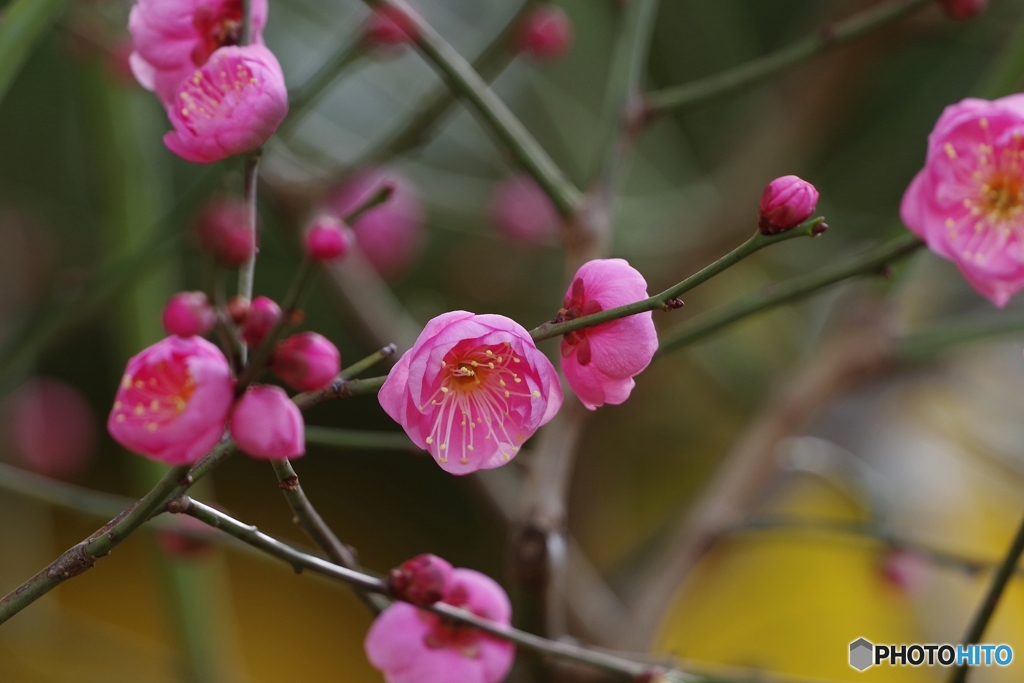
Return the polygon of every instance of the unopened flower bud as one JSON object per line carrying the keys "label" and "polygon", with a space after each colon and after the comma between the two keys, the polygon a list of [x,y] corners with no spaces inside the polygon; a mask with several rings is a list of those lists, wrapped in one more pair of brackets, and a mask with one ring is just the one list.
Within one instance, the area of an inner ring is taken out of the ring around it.
{"label": "unopened flower bud", "polygon": [[256,247],[255,236],[250,226],[249,211],[245,203],[236,199],[220,199],[212,202],[203,209],[198,218],[196,227],[201,247],[212,253],[219,263],[227,267],[235,268],[249,261]]}
{"label": "unopened flower bud", "polygon": [[548,61],[558,58],[566,51],[572,42],[573,26],[569,17],[562,9],[554,5],[545,5],[535,9],[522,21],[517,37],[516,46],[519,51],[524,52],[539,60]]}
{"label": "unopened flower bud", "polygon": [[269,385],[257,385],[249,388],[237,402],[231,417],[230,434],[242,451],[253,457],[272,460],[297,457],[305,454],[304,427],[302,415],[297,406],[280,387]]}
{"label": "unopened flower bud", "polygon": [[371,42],[378,45],[396,46],[411,43],[417,32],[415,24],[402,9],[392,6],[382,6],[374,11],[368,21],[366,28],[366,35]]}
{"label": "unopened flower bud", "polygon": [[237,325],[243,324],[248,315],[251,304],[248,298],[241,296],[235,296],[226,303],[226,311],[230,319]]}
{"label": "unopened flower bud", "polygon": [[511,240],[525,244],[534,245],[550,243],[554,241],[560,226],[560,216],[550,199],[540,186],[528,175],[517,175],[502,182],[495,189],[490,202],[490,211],[493,221],[502,234]]}
{"label": "unopened flower bud", "polygon": [[332,382],[340,370],[341,362],[340,354],[336,346],[323,336],[314,332],[304,332],[292,336],[277,345],[272,362],[273,373],[287,384],[300,391],[310,391],[323,388]]}
{"label": "unopened flower bud", "polygon": [[988,0],[939,0],[940,4],[947,15],[954,20],[969,20],[979,15],[987,8]]}
{"label": "unopened flower bud", "polygon": [[391,570],[388,579],[388,585],[393,596],[417,605],[431,605],[445,597],[445,587],[451,576],[453,567],[443,559],[431,554],[422,554],[408,560],[398,567]]}
{"label": "unopened flower bud", "polygon": [[204,336],[212,330],[216,323],[216,313],[205,293],[198,291],[191,292],[180,292],[171,297],[163,311],[162,318],[163,327],[168,334],[184,337],[197,336]]}
{"label": "unopened flower bud", "polygon": [[306,232],[304,239],[304,245],[306,254],[312,261],[319,262],[333,261],[342,257],[346,254],[350,246],[352,239],[347,227],[338,219],[328,214],[322,214],[313,220]]}
{"label": "unopened flower bud", "polygon": [[242,328],[242,336],[245,342],[251,347],[258,346],[279,320],[282,314],[279,305],[267,297],[260,296],[253,300],[250,306]]}
{"label": "unopened flower bud", "polygon": [[780,233],[795,227],[813,215],[815,211],[819,195],[813,185],[794,175],[788,175],[776,179],[767,185],[761,197],[758,218],[759,231],[763,234],[769,235]]}

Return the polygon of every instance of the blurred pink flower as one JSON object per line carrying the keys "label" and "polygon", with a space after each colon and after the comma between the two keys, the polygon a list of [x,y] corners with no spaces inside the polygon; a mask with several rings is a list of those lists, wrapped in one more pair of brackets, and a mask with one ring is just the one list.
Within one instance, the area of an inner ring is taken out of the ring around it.
{"label": "blurred pink flower", "polygon": [[388,586],[392,596],[417,605],[429,605],[442,600],[451,577],[453,568],[446,560],[432,554],[422,554],[408,560],[398,567],[391,570],[388,577]]}
{"label": "blurred pink flower", "polygon": [[[182,82],[207,62],[212,54],[222,47],[238,45],[241,37],[243,14],[243,0],[138,0],[129,14],[129,30],[132,34],[134,51],[129,58],[132,70],[140,84],[147,89],[155,92],[165,104],[173,103]],[[254,43],[262,44],[262,31],[267,21],[268,7],[267,0],[252,0],[252,34]]]}
{"label": "blurred pink flower", "polygon": [[795,227],[812,216],[816,210],[819,194],[813,185],[794,175],[787,175],[774,180],[766,186],[760,199],[758,222],[760,233],[769,235],[780,233]]}
{"label": "blurred pink flower", "polygon": [[[561,365],[568,383],[584,405],[592,410],[606,403],[620,404],[628,398],[635,384],[632,378],[646,368],[658,347],[658,340],[650,311],[603,323],[566,334],[561,343]],[[643,276],[622,259],[592,260],[580,267],[565,297],[563,309],[559,313],[559,320],[569,320],[648,298],[647,286]]]}
{"label": "blurred pink flower", "polygon": [[282,388],[271,385],[257,385],[249,388],[238,401],[231,416],[231,435],[242,451],[253,457],[270,460],[299,457],[305,453],[304,424],[300,410]]}
{"label": "blurred pink flower", "polygon": [[966,20],[971,19],[980,14],[988,7],[988,0],[940,0],[940,4],[948,16],[955,20]]}
{"label": "blurred pink flower", "polygon": [[[365,648],[369,661],[383,673],[387,683],[497,683],[508,674],[514,659],[514,645],[464,625],[454,623],[406,603],[394,603],[378,616],[367,634]],[[443,602],[468,610],[481,617],[506,625],[511,622],[511,607],[505,591],[490,578],[476,571],[459,568],[452,571]]]}
{"label": "blurred pink flower", "polygon": [[932,578],[932,563],[929,557],[921,552],[904,548],[893,548],[885,553],[882,559],[882,573],[887,580],[903,592],[912,595],[918,594],[926,589]]}
{"label": "blurred pink flower", "polygon": [[459,475],[503,465],[517,454],[523,442],[558,412],[563,398],[557,375],[549,360],[537,349],[528,332],[514,321],[500,315],[476,315],[463,311],[453,311],[434,318],[426,326],[411,349],[406,352],[391,371],[378,395],[379,402],[387,413],[400,424],[419,447],[429,451],[444,470]]}
{"label": "blurred pink flower", "polygon": [[225,430],[225,423],[233,401],[233,384],[227,359],[216,346],[201,338],[171,336],[143,350],[129,361],[108,420],[108,430],[113,438],[128,449],[170,465],[193,464],[214,447]]}
{"label": "blurred pink flower", "polygon": [[257,347],[278,322],[282,315],[281,307],[268,297],[260,296],[255,298],[248,307],[242,327],[242,338],[251,347]]}
{"label": "blurred pink flower", "polygon": [[61,380],[45,377],[38,377],[29,381],[17,390],[4,402],[6,428],[15,452],[22,462],[30,469],[46,476],[66,479],[81,474],[90,465],[96,449],[96,418],[88,402],[76,388]]}
{"label": "blurred pink flower", "polygon": [[212,330],[216,323],[216,311],[210,303],[206,294],[200,291],[180,292],[172,296],[164,308],[162,315],[162,324],[167,333],[182,337],[199,336],[204,336]]}
{"label": "blurred pink flower", "polygon": [[229,197],[217,197],[206,203],[197,215],[195,223],[196,232],[201,248],[211,253],[220,264],[235,269],[250,259],[256,246],[256,237],[250,226],[248,206],[240,199]]}
{"label": "blurred pink flower", "polygon": [[299,391],[308,391],[320,389],[331,383],[340,371],[341,363],[340,354],[336,346],[323,336],[314,332],[303,332],[291,336],[277,345],[272,361],[273,373],[286,383]]}
{"label": "blurred pink flower", "polygon": [[1024,287],[1024,95],[1015,95],[990,102],[971,98],[946,108],[929,137],[925,166],[915,177],[903,196],[900,212],[906,226],[924,240],[933,252],[954,262],[971,285],[999,307],[1003,307],[1015,293]]}
{"label": "blurred pink flower", "polygon": [[385,202],[366,211],[351,223],[358,245],[379,273],[388,278],[398,277],[419,257],[423,244],[422,230],[424,217],[416,188],[410,180],[386,167],[376,167],[361,171],[343,184],[332,196],[329,202],[332,212],[344,218],[367,202],[385,185],[392,186],[392,193]]}
{"label": "blurred pink flower", "polygon": [[216,51],[205,64],[180,83],[172,101],[167,104],[167,113],[174,130],[164,136],[165,145],[174,153],[189,161],[200,163],[209,163],[256,149],[270,138],[288,113],[288,98],[282,70],[275,56],[264,46],[255,44],[243,47],[224,47]]}
{"label": "blurred pink flower", "polygon": [[183,514],[174,515],[174,520],[180,525],[178,530],[161,529],[156,532],[156,537],[158,545],[163,552],[172,557],[185,560],[195,560],[207,555],[211,549],[216,531],[208,525],[190,516]]}
{"label": "blurred pink flower", "polygon": [[341,258],[347,253],[352,239],[350,231],[338,218],[325,214],[321,214],[312,221],[308,227],[304,236],[304,247],[307,257],[313,261],[318,262],[334,261]]}
{"label": "blurred pink flower", "polygon": [[528,54],[537,59],[547,61],[557,59],[571,46],[573,35],[573,25],[571,20],[561,7],[549,4],[537,7],[523,20],[516,38],[517,49]]}
{"label": "blurred pink flower", "polygon": [[517,175],[502,182],[495,189],[491,199],[490,208],[492,219],[502,234],[510,240],[528,244],[552,244],[560,227],[560,217],[553,203],[540,186],[529,175]]}
{"label": "blurred pink flower", "polygon": [[380,6],[372,12],[367,22],[366,31],[367,36],[373,43],[388,46],[404,45],[411,42],[417,34],[416,25],[402,9],[394,6]]}

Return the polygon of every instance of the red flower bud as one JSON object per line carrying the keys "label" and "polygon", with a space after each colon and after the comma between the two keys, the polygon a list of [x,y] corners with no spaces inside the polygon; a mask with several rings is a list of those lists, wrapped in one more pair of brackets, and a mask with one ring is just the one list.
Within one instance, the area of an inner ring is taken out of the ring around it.
{"label": "red flower bud", "polygon": [[341,362],[340,354],[335,345],[321,335],[314,332],[304,332],[292,336],[278,344],[272,362],[272,371],[283,381],[299,391],[310,391],[323,388],[332,382],[340,370]]}
{"label": "red flower bud", "polygon": [[573,25],[567,14],[559,7],[552,5],[545,5],[535,9],[522,21],[516,41],[516,47],[519,51],[524,52],[539,60],[548,61],[558,58],[566,51],[572,42],[573,32]]}
{"label": "red flower bud", "polygon": [[245,342],[251,347],[258,346],[275,325],[282,315],[280,307],[272,300],[264,296],[260,296],[253,300],[242,328],[242,336]]}
{"label": "red flower bud", "polygon": [[248,315],[251,304],[249,300],[242,296],[234,296],[226,305],[226,311],[230,319],[237,325],[242,325]]}
{"label": "red flower bud", "polygon": [[452,566],[446,561],[432,554],[421,554],[407,561],[389,573],[388,584],[391,592],[395,597],[417,605],[429,605],[437,602],[445,597],[445,588],[452,572]]}
{"label": "red flower bud", "polygon": [[216,313],[204,292],[196,291],[192,292],[180,292],[171,297],[163,311],[162,318],[163,327],[168,334],[186,337],[197,335],[204,336],[212,330],[216,323]]}
{"label": "red flower bud", "polygon": [[813,185],[793,175],[776,178],[766,187],[761,197],[758,218],[760,233],[768,235],[780,233],[797,226],[814,214],[819,195]]}
{"label": "red flower bud", "polygon": [[323,214],[314,219],[307,230],[304,239],[304,244],[306,255],[315,262],[324,262],[339,259],[346,254],[351,244],[352,238],[346,226],[338,219],[327,214]]}
{"label": "red flower bud", "polygon": [[256,247],[255,237],[250,227],[248,207],[242,201],[235,199],[219,199],[208,204],[201,212],[197,220],[196,228],[202,248],[212,253],[222,265],[234,268],[246,263],[252,256]]}
{"label": "red flower bud", "polygon": [[939,0],[942,7],[946,14],[951,18],[955,20],[969,20],[979,15],[987,8],[988,0]]}
{"label": "red flower bud", "polygon": [[367,22],[366,35],[374,44],[392,46],[410,43],[415,37],[417,33],[415,24],[401,9],[391,6],[384,6],[375,10]]}

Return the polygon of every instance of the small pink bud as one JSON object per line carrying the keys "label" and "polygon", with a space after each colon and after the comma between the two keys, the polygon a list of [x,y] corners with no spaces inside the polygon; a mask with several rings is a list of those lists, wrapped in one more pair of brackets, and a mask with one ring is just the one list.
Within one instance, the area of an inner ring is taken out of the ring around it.
{"label": "small pink bud", "polygon": [[780,233],[797,226],[814,214],[819,196],[818,191],[809,183],[794,175],[788,175],[776,179],[767,185],[761,197],[758,218],[759,231],[763,234],[769,235]]}
{"label": "small pink bud", "polygon": [[306,232],[304,242],[306,255],[315,262],[333,261],[342,257],[347,253],[352,239],[347,228],[339,219],[326,214],[322,214],[313,220]]}
{"label": "small pink bud", "polygon": [[301,413],[296,405],[280,387],[269,385],[256,385],[249,388],[237,402],[231,417],[231,435],[241,450],[253,457],[270,460],[299,457],[305,453],[304,434],[304,425]]}
{"label": "small pink bud", "polygon": [[259,296],[251,303],[242,328],[242,336],[245,342],[251,347],[258,346],[275,325],[281,317],[282,312],[277,303],[265,296]]}
{"label": "small pink bud", "polygon": [[374,43],[381,45],[395,46],[410,43],[417,34],[416,25],[402,9],[392,6],[383,6],[374,11],[368,21],[366,29],[366,36]]}
{"label": "small pink bud", "polygon": [[251,306],[250,300],[242,296],[234,296],[226,305],[226,311],[230,319],[237,325],[243,324],[247,317]]}
{"label": "small pink bud", "polygon": [[278,344],[272,362],[273,372],[283,381],[299,391],[310,391],[323,388],[332,382],[340,370],[341,362],[340,354],[335,345],[321,335],[314,332],[304,332],[292,336]]}
{"label": "small pink bud", "polygon": [[181,337],[204,336],[212,330],[216,323],[216,313],[204,292],[196,291],[192,292],[180,292],[171,297],[164,309],[162,316],[163,327],[168,334],[176,335]]}
{"label": "small pink bud", "polygon": [[212,253],[219,263],[227,267],[235,268],[249,261],[256,247],[254,234],[250,226],[248,207],[242,200],[222,198],[211,202],[202,210],[197,218],[196,227],[201,247]]}
{"label": "small pink bud", "polygon": [[447,561],[432,554],[421,554],[407,561],[390,571],[387,584],[393,596],[416,605],[430,605],[439,601],[445,596],[445,588],[453,569]]}
{"label": "small pink bud", "polygon": [[95,453],[97,431],[95,414],[86,400],[75,387],[61,380],[47,377],[37,377],[16,390],[5,402],[3,407],[5,430],[15,453],[24,465],[34,471],[49,477],[72,478],[84,472],[89,466]]}
{"label": "small pink bud", "polygon": [[940,4],[947,15],[954,20],[969,20],[981,14],[987,8],[988,0],[939,0]]}
{"label": "small pink bud", "polygon": [[561,56],[571,44],[573,35],[573,25],[567,14],[559,7],[552,5],[545,5],[535,9],[524,19],[520,27],[516,43],[517,49],[543,61],[553,60]]}
{"label": "small pink bud", "polygon": [[500,183],[495,189],[491,199],[490,208],[492,219],[502,234],[511,240],[527,244],[547,244],[553,242],[560,227],[560,217],[549,197],[533,179],[526,175],[518,175]]}

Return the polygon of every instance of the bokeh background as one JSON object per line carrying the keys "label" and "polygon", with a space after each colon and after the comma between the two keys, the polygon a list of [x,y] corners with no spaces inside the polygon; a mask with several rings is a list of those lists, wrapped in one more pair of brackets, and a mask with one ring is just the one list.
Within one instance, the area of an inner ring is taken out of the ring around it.
{"label": "bokeh background", "polygon": [[[999,313],[969,288],[951,265],[920,252],[884,277],[858,280],[733,326],[712,339],[654,361],[625,405],[604,407],[584,421],[567,503],[572,547],[569,631],[582,641],[747,680],[939,681],[941,669],[877,669],[861,675],[847,666],[847,644],[861,635],[876,643],[957,642],[1024,510],[1023,311],[1017,301]],[[204,168],[174,158],[160,143],[168,124],[154,97],[137,87],[125,69],[125,0],[70,0],[32,52],[0,106],[0,383],[4,395],[1,461],[108,493],[137,497],[160,471],[113,444],[102,427],[126,358],[161,336],[159,313],[171,292],[202,287],[201,259],[187,235],[196,209],[209,195],[240,192],[240,159]],[[935,6],[742,92],[663,116],[641,138],[614,220],[613,254],[629,259],[657,292],[732,248],[753,232],[760,189],[775,176],[796,173],[817,185],[829,232],[763,251],[688,295],[684,310],[656,315],[659,330],[902,233],[897,211],[902,192],[923,161],[926,136],[943,107],[973,93],[1024,41],[1024,5],[1016,0],[993,0],[987,13],[968,23],[952,22]],[[369,615],[345,587],[295,573],[282,564],[216,543],[192,553],[143,530],[101,563],[0,628],[0,681],[17,683],[381,681],[361,652]],[[405,349],[423,321],[455,308],[509,315],[529,328],[552,317],[565,291],[564,254],[557,245],[526,247],[506,241],[493,227],[487,209],[491,191],[515,169],[471,113],[457,106],[428,143],[387,162],[414,181],[426,208],[425,248],[411,269],[387,283],[356,267],[319,279],[306,305],[305,327],[329,336],[349,362],[392,340]],[[500,478],[448,476],[422,453],[314,447],[295,465],[312,500],[366,566],[381,571],[428,550],[493,576],[519,595],[508,571],[509,523],[523,493]],[[295,237],[317,202],[385,143],[442,83],[414,50],[369,55],[349,68],[304,117],[268,146],[262,173],[257,293],[281,297],[299,260]],[[606,80],[627,1],[558,0],[576,27],[572,50],[552,65],[514,59],[495,81],[494,88],[578,186],[593,177],[607,123]],[[660,4],[645,80],[650,89],[695,80],[765,54],[874,3],[844,0],[666,0]],[[0,590],[8,591],[96,528],[101,519],[19,495],[0,482]],[[299,84],[360,27],[368,10],[356,0],[272,0],[266,41],[280,58],[289,84]],[[275,535],[304,543],[267,464],[234,456],[196,494]],[[470,59],[489,46],[520,7],[517,0],[418,0],[416,8]],[[317,406],[309,425],[397,431],[371,397]],[[891,350],[906,335],[1016,321],[1022,331],[901,355]],[[742,519],[693,552],[686,520],[718,494]],[[986,640],[1010,643],[1024,657],[1024,592],[1014,580]],[[976,672],[972,681],[1019,681],[1022,663]],[[527,660],[511,679],[540,681],[553,674]],[[719,487],[730,475],[745,481],[740,504]],[[50,452],[72,453],[71,463],[46,460]],[[527,472],[529,451],[507,469]]]}

